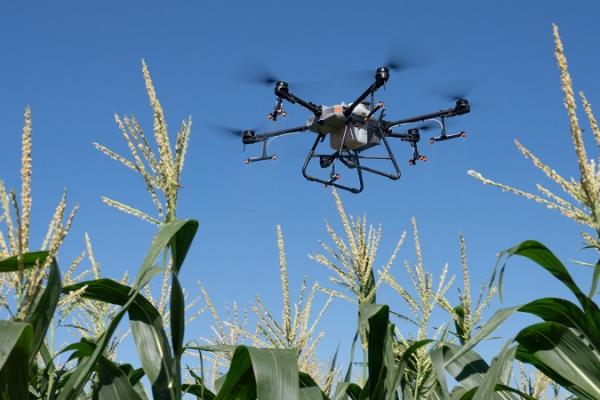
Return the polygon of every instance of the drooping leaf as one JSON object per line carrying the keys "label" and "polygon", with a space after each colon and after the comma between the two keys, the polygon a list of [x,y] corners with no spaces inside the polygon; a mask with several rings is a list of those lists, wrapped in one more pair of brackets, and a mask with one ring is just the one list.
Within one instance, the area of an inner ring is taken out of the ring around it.
{"label": "drooping leaf", "polygon": [[0,399],[28,399],[29,363],[25,361],[30,358],[31,349],[33,337],[33,327],[28,323],[9,321],[0,321]]}
{"label": "drooping leaf", "polygon": [[[48,256],[48,251],[40,251],[38,252],[32,252],[26,253],[21,255],[21,262],[22,268],[27,269],[31,268],[37,265],[42,265]],[[19,256],[12,256],[6,258],[0,259],[0,273],[5,272],[15,272],[19,270]]]}
{"label": "drooping leaf", "polygon": [[528,240],[506,251],[509,257],[516,255],[528,258],[536,263],[550,273],[568,287],[578,300],[583,308],[585,319],[585,327],[593,342],[600,346],[600,310],[596,304],[586,295],[578,287],[566,268],[552,252],[542,244],[536,241]]}
{"label": "drooping leaf", "polygon": [[[129,308],[128,313],[133,336],[143,368],[151,383],[154,396],[161,398],[168,397],[171,391],[169,387],[175,385],[175,379],[173,375],[174,364],[166,333],[163,326],[161,315],[151,303],[141,294],[137,294]],[[82,297],[117,305],[123,306],[128,302],[132,288],[110,279],[103,278],[97,280],[87,281],[65,287],[62,292],[68,293],[86,286],[86,290],[82,293]]]}
{"label": "drooping leaf", "polygon": [[452,357],[446,359],[446,367],[454,362],[455,360],[471,350],[482,340],[486,338],[511,315],[521,307],[519,306],[514,306],[512,307],[504,308],[496,311],[492,317],[462,346],[455,351]]}
{"label": "drooping leaf", "polygon": [[[133,287],[138,288],[145,286],[156,273],[160,272],[160,268],[156,268],[154,264],[156,259],[165,248],[172,243],[173,239],[179,237],[178,234],[182,230],[184,239],[174,241],[176,248],[181,241],[182,250],[177,252],[184,253],[183,249],[189,238],[189,232],[193,229],[197,229],[198,222],[194,220],[177,220],[163,225],[160,230],[154,238],[149,251],[143,261],[141,266],[138,271],[136,279]],[[183,260],[179,255],[173,261]],[[188,252],[186,248],[185,253]]]}
{"label": "drooping leaf", "polygon": [[161,252],[176,234],[181,229],[189,224],[193,225],[198,223],[189,220],[185,221],[177,221],[164,225],[156,235],[148,252],[140,268],[133,288],[127,301],[113,318],[108,327],[98,340],[96,348],[91,356],[83,360],[75,369],[63,387],[57,400],[73,400],[77,398],[83,389],[99,359],[105,349],[122,318],[129,308],[135,301],[141,289],[147,284],[157,271],[154,265],[155,260]]}
{"label": "drooping leaf", "polygon": [[173,260],[173,272],[178,275],[198,228],[198,222],[194,220],[187,220],[177,231],[175,235],[170,239],[169,244]]}
{"label": "drooping leaf", "polygon": [[529,326],[517,334],[516,340],[519,344],[517,351],[517,359],[532,364],[542,372],[571,392],[583,398],[596,399],[600,398],[600,355],[598,349],[586,342],[584,336],[577,336],[572,329],[555,322],[545,322]]}

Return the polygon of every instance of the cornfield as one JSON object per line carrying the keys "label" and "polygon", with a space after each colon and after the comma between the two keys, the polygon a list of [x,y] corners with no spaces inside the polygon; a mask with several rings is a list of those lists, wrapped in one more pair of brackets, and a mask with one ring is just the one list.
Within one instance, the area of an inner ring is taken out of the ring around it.
{"label": "cornfield", "polygon": [[[198,297],[191,297],[179,279],[200,223],[176,217],[192,124],[191,118],[183,121],[173,141],[146,62],[142,62],[142,72],[153,116],[153,135],[145,134],[136,117],[115,115],[115,121],[130,153],[124,156],[97,142],[93,147],[141,177],[155,210],[152,214],[113,198],[102,197],[104,204],[149,223],[156,232],[134,275],[112,279],[104,276],[89,235],[85,235],[85,249],[66,268],[58,265],[58,255],[75,219],[78,207],[69,207],[65,191],[51,217],[44,240],[39,246],[30,242],[32,198],[32,110],[26,108],[22,136],[21,187],[18,194],[0,182],[0,306],[4,311],[0,326],[0,399],[32,399],[59,400],[96,399],[309,400],[600,399],[600,310],[595,302],[600,276],[600,262],[593,264],[589,290],[580,288],[560,259],[541,243],[530,239],[500,253],[496,269],[487,282],[472,282],[465,236],[458,233],[456,242],[460,252],[458,279],[446,264],[437,276],[428,270],[416,219],[411,219],[412,232],[400,234],[396,245],[381,267],[377,258],[383,229],[369,224],[365,216],[349,216],[337,191],[332,191],[341,229],[327,222],[328,237],[310,258],[330,273],[329,284],[321,285],[307,277],[299,284],[298,299],[291,297],[283,227],[276,227],[282,302],[280,310],[271,310],[259,295],[247,309],[234,302],[221,315],[210,295],[211,288],[200,284]],[[557,195],[538,183],[538,194],[496,182],[473,170],[468,173],[481,182],[535,201],[582,225],[585,247],[600,253],[600,171],[586,150],[565,54],[557,26],[553,26],[555,52],[580,178],[565,179],[517,140],[517,149],[566,193]],[[564,284],[577,303],[560,297],[540,298],[524,304],[497,309],[486,320],[485,316],[502,292],[504,272],[514,257],[527,258]],[[326,361],[317,350],[325,334],[320,327],[333,302],[346,301],[356,307],[354,338],[346,361],[337,352]],[[534,315],[540,322],[523,327],[506,341],[492,360],[485,360],[475,348],[516,312]],[[141,365],[116,362],[116,355],[124,340],[133,340]],[[600,147],[600,129],[585,94],[578,94],[594,140]],[[203,313],[213,319],[210,332],[186,332],[186,324]],[[392,289],[398,302],[380,305],[377,295],[382,285]],[[54,342],[56,329],[67,329],[76,340],[57,347]],[[414,259],[398,261],[400,253],[412,241]],[[433,312],[443,312],[447,322],[434,327]],[[459,302],[452,303],[447,292],[459,289]],[[149,287],[156,280],[160,289],[158,294]],[[80,271],[84,261],[91,267]]]}

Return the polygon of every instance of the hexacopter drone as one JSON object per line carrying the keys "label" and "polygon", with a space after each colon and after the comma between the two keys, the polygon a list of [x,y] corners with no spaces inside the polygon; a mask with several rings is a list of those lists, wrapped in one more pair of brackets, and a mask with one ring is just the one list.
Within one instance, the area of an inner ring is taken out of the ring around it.
{"label": "hexacopter drone", "polygon": [[[364,188],[363,171],[383,176],[393,180],[399,179],[401,175],[399,166],[388,142],[388,138],[397,138],[410,144],[413,153],[408,165],[415,165],[417,161],[425,161],[426,157],[420,154],[417,145],[421,137],[419,131],[428,127],[423,126],[410,128],[405,133],[393,132],[392,128],[407,124],[432,121],[439,128],[439,136],[430,137],[430,143],[467,136],[464,131],[450,134],[446,132],[446,118],[469,113],[470,107],[468,100],[464,98],[457,98],[453,108],[397,120],[385,120],[384,102],[375,102],[374,95],[389,80],[389,68],[381,67],[375,72],[375,81],[351,104],[341,103],[333,106],[319,105],[306,101],[291,93],[286,82],[273,80],[276,99],[274,110],[266,117],[273,122],[279,117],[284,117],[288,114],[283,109],[283,100],[300,105],[314,114],[301,126],[258,134],[253,130],[240,131],[244,145],[262,143],[262,155],[245,159],[246,164],[266,160],[273,160],[277,156],[268,154],[268,144],[270,140],[280,136],[308,131],[316,133],[316,137],[302,168],[302,174],[308,180],[356,193],[361,192]],[[344,185],[340,182],[341,176],[336,172],[335,164],[338,160],[347,168],[356,170],[358,181],[358,187]],[[311,161],[318,157],[320,167],[324,169],[329,168],[329,177],[322,178],[311,175],[307,170]],[[391,163],[393,171],[388,172],[366,165],[366,160],[383,160]],[[367,150],[383,144],[386,154],[382,156],[371,156],[362,154]],[[318,153],[317,148],[329,135],[329,144],[333,152]],[[374,115],[379,111],[378,117]]]}

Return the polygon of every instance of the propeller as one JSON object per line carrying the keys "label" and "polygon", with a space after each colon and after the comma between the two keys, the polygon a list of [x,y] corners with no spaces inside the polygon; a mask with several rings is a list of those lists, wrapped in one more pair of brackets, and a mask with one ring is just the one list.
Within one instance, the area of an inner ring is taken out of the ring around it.
{"label": "propeller", "polygon": [[273,87],[277,82],[282,81],[288,83],[290,87],[295,91],[298,89],[303,90],[308,90],[316,85],[321,85],[316,81],[290,81],[280,75],[275,73],[262,61],[251,61],[241,69],[237,75],[237,78],[240,82],[250,84],[256,84],[268,87]]}
{"label": "propeller", "polygon": [[388,52],[382,65],[395,72],[403,71],[415,68],[426,66],[430,61],[429,57],[421,50],[414,48],[409,50],[407,49],[401,49],[399,45],[394,45]]}
{"label": "propeller", "polygon": [[272,86],[278,81],[282,80],[275,75],[264,63],[257,61],[246,66],[239,74],[239,80],[246,83],[258,84],[266,86]]}
{"label": "propeller", "polygon": [[232,139],[233,137],[240,138],[248,131],[252,132],[256,132],[260,130],[265,124],[260,125],[249,129],[242,129],[221,124],[209,121],[206,121],[207,124],[211,129],[213,131],[219,132],[223,134],[229,135]]}
{"label": "propeller", "polygon": [[402,72],[408,70],[428,66],[431,62],[431,57],[423,50],[413,44],[403,43],[394,43],[389,46],[387,51],[383,57],[375,57],[370,65],[370,68],[351,69],[346,71],[341,71],[342,74],[346,75],[351,79],[372,80],[376,69],[380,67],[385,67],[394,72]]}
{"label": "propeller", "polygon": [[476,89],[477,85],[473,80],[469,79],[457,79],[449,83],[447,83],[442,87],[429,90],[430,93],[437,97],[449,102],[455,102],[462,99],[469,99],[470,106],[474,106],[470,99],[470,95]]}
{"label": "propeller", "polygon": [[416,127],[414,127],[420,131],[431,131],[437,129],[441,129],[440,125],[436,123],[432,122],[428,122]]}

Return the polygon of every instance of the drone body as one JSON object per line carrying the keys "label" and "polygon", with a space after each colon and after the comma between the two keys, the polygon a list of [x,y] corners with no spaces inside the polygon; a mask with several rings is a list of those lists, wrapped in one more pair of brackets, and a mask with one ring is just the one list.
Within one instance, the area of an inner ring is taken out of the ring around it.
{"label": "drone body", "polygon": [[[312,115],[305,125],[307,129],[320,135],[329,135],[330,141],[330,147],[334,150],[338,150],[341,146],[343,140],[343,147],[350,150],[354,150],[362,148],[367,145],[374,145],[379,144],[379,140],[376,134],[376,129],[365,124],[358,126],[351,130],[348,129],[348,122],[343,110],[349,106],[342,102],[341,104],[332,106],[321,106],[321,116]],[[370,111],[367,104],[360,103],[353,111],[353,116],[357,118],[366,118]]]}
{"label": "drone body", "polygon": [[[393,132],[392,128],[404,125],[412,125],[422,122],[435,122],[439,129],[439,136],[431,137],[430,143],[466,136],[464,131],[452,134],[446,133],[446,118],[464,114],[470,112],[469,102],[463,98],[456,99],[454,107],[430,113],[397,120],[386,120],[383,101],[376,103],[374,97],[376,91],[385,85],[389,77],[389,69],[381,66],[375,73],[375,81],[353,102],[349,104],[342,103],[331,106],[315,104],[304,100],[291,93],[286,82],[275,81],[276,102],[273,111],[267,117],[274,122],[280,117],[284,117],[288,114],[283,110],[283,101],[300,105],[313,113],[304,125],[286,129],[258,134],[253,130],[242,131],[242,140],[245,145],[249,144],[262,143],[263,147],[261,156],[246,159],[247,164],[259,161],[276,159],[274,155],[268,155],[267,148],[269,140],[284,135],[309,131],[316,133],[316,137],[303,165],[302,174],[306,179],[353,192],[358,193],[364,189],[363,171],[383,176],[393,180],[400,179],[401,173],[397,161],[388,142],[388,138],[396,138],[409,143],[413,151],[409,164],[414,166],[418,160],[425,161],[426,157],[420,154],[417,145],[421,139],[420,132],[425,127],[413,127],[404,132]],[[358,178],[358,185],[350,186],[340,182],[341,177],[335,170],[337,160],[346,167],[355,170]],[[329,177],[318,177],[310,174],[308,168],[314,158],[318,158],[320,167],[329,170]],[[368,165],[373,160],[388,161],[391,165],[387,171]],[[386,154],[376,156],[363,154],[366,150],[383,145]],[[329,135],[329,145],[333,152],[318,153],[317,148]],[[369,96],[371,101],[364,101]]]}

